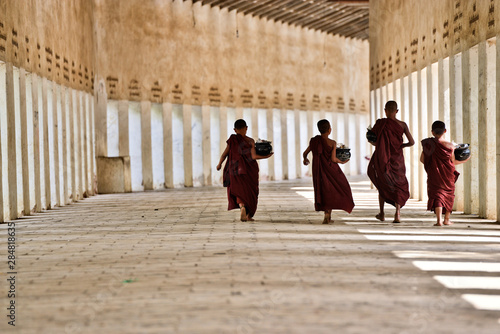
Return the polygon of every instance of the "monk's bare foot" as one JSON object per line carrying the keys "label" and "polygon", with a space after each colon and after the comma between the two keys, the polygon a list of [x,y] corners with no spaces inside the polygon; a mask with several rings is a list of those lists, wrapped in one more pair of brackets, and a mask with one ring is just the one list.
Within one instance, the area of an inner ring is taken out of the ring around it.
{"label": "monk's bare foot", "polygon": [[443,224],[437,223],[432,226],[443,226]]}
{"label": "monk's bare foot", "polygon": [[248,215],[247,216],[247,221],[256,221]]}
{"label": "monk's bare foot", "polygon": [[243,221],[247,221],[247,217],[246,210],[244,206],[240,207],[240,220]]}
{"label": "monk's bare foot", "polygon": [[445,220],[444,223],[444,225],[453,225],[453,222]]}
{"label": "monk's bare foot", "polygon": [[376,215],[375,218],[381,221],[384,221],[385,219],[385,217],[383,213],[380,213]]}
{"label": "monk's bare foot", "polygon": [[324,219],[323,220],[322,224],[329,224],[329,221],[327,216],[325,215]]}

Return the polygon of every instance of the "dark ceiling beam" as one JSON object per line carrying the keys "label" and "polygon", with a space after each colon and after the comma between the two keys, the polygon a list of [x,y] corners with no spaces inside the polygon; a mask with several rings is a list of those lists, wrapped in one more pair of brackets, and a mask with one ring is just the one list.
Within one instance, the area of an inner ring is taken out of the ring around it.
{"label": "dark ceiling beam", "polygon": [[314,22],[309,23],[307,26],[310,29],[316,30],[320,30],[323,28],[322,27],[334,24],[337,19],[342,17],[346,14],[339,10],[332,10],[328,15]]}
{"label": "dark ceiling beam", "polygon": [[286,7],[286,4],[290,2],[285,0],[280,0],[275,2],[276,4],[271,7],[268,11],[264,12],[259,15],[259,18],[266,17],[269,21],[271,16],[281,12],[283,7]]}
{"label": "dark ceiling beam", "polygon": [[247,15],[246,11],[249,10],[261,7],[263,4],[273,2],[271,1],[262,0],[256,3],[255,3],[252,1],[247,1],[247,4],[245,5],[241,5],[238,11],[242,12]]}
{"label": "dark ceiling beam", "polygon": [[226,0],[217,0],[215,1],[210,3],[210,6],[213,7],[218,6],[222,8],[223,4],[227,2],[232,2],[229,0],[230,1]]}
{"label": "dark ceiling beam", "polygon": [[311,15],[315,15],[325,12],[325,9],[321,8],[317,8],[311,7],[313,8],[307,8],[307,10],[301,12],[295,13],[294,14],[296,15],[290,15],[286,16],[284,15],[268,18],[277,21],[285,21],[290,23],[291,24],[298,21],[303,20],[309,20],[314,19],[314,16],[312,18]]}
{"label": "dark ceiling beam", "polygon": [[327,17],[333,10],[329,8],[325,9],[326,8],[320,8],[316,10],[306,13],[297,19],[291,20],[290,23],[291,24],[298,26],[302,26],[314,21],[316,21],[322,17]]}
{"label": "dark ceiling beam", "polygon": [[245,14],[249,14],[253,16],[258,16],[262,13],[267,11],[272,7],[275,2],[275,0],[269,0],[267,1],[266,1],[252,9],[252,8],[249,9],[244,11]]}
{"label": "dark ceiling beam", "polygon": [[345,31],[347,26],[354,22],[359,21],[359,17],[353,18],[346,17],[334,27],[330,28],[331,29],[325,30],[329,33],[340,34],[340,33]]}
{"label": "dark ceiling beam", "polygon": [[[362,28],[359,24],[359,20],[358,22],[342,26],[344,27],[336,30],[335,33],[343,35],[351,35],[363,30],[367,28],[363,27]],[[367,18],[365,22],[368,23],[368,19]]]}
{"label": "dark ceiling beam", "polygon": [[282,11],[280,14],[274,17],[269,17],[269,20],[273,19],[276,21],[281,20],[285,17],[290,16],[288,17],[297,16],[302,16],[303,11],[307,9],[308,6],[310,6],[309,2],[298,1],[295,5],[290,6],[285,9],[284,7]]}
{"label": "dark ceiling beam", "polygon": [[255,16],[266,19],[270,21],[277,21],[296,26],[302,27],[306,29],[317,30],[330,34],[337,34],[349,37],[355,36],[355,38],[368,39],[368,33],[369,0],[253,0],[191,0],[193,4],[199,2],[203,5],[214,7],[225,8],[229,11],[235,10],[239,13]]}
{"label": "dark ceiling beam", "polygon": [[242,0],[236,1],[232,0],[234,1],[230,1],[228,5],[224,7],[228,8],[228,12],[229,11],[235,10],[239,12],[240,11],[239,7],[244,4],[247,4],[248,2],[248,0]]}
{"label": "dark ceiling beam", "polygon": [[369,0],[328,0],[327,2],[329,3],[345,5],[356,6],[364,6],[369,7]]}
{"label": "dark ceiling beam", "polygon": [[203,6],[204,5],[210,5],[212,3],[218,1],[216,0],[201,0],[203,1],[197,0],[199,1],[193,1],[193,3],[196,2],[201,2]]}
{"label": "dark ceiling beam", "polygon": [[344,20],[354,14],[356,11],[352,9],[345,9],[344,11],[340,11],[339,15],[338,15],[331,19],[327,20],[321,25],[315,25],[313,29],[311,26],[311,29],[319,30],[324,31],[330,30],[333,27],[337,27],[343,24],[343,20]]}

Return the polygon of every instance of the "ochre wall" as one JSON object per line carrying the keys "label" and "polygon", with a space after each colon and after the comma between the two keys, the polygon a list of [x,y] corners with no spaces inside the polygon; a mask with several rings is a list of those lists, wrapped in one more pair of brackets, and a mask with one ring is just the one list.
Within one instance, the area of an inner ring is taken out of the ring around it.
{"label": "ochre wall", "polygon": [[11,63],[16,66],[38,74],[60,84],[73,88],[89,92],[93,92],[94,61],[93,26],[93,1],[83,0],[62,1],[58,0],[0,0],[0,60]]}
{"label": "ochre wall", "polygon": [[107,99],[181,103],[186,104],[205,104],[250,107],[270,107],[312,110],[337,110],[350,103],[351,109],[359,111],[368,108],[368,42],[328,35],[240,14],[187,1],[165,1],[143,0],[119,1],[95,0],[96,51],[98,56],[96,65],[97,81],[105,83]]}
{"label": "ochre wall", "polygon": [[371,89],[375,89],[417,70],[421,69],[438,60],[468,49],[478,43],[496,35],[500,30],[500,0],[420,0],[416,1],[396,0],[377,0],[370,2],[370,83]]}
{"label": "ochre wall", "polygon": [[366,110],[368,105],[368,42],[329,35],[241,14],[186,1],[129,0],[125,1],[95,0],[60,1],[56,0],[0,0],[0,59],[69,87],[90,92],[94,92],[94,80],[104,83],[108,99],[236,106],[245,107],[269,107],[311,110],[341,110],[349,105],[352,110]]}

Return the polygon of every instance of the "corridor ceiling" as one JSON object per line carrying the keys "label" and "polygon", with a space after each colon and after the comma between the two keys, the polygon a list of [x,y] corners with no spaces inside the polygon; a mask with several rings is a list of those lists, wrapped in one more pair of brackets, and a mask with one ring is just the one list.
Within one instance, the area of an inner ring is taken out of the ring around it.
{"label": "corridor ceiling", "polygon": [[230,11],[235,10],[246,15],[250,15],[269,20],[277,21],[309,29],[322,31],[328,34],[336,34],[351,38],[368,39],[369,5],[369,1],[345,0],[193,0],[193,3],[200,2],[204,5],[208,5],[212,7],[226,8]]}

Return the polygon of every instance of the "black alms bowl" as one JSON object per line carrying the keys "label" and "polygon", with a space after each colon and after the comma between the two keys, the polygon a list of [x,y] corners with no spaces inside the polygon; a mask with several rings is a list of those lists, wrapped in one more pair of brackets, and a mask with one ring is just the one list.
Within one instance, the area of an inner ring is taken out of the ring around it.
{"label": "black alms bowl", "polygon": [[376,133],[375,133],[371,130],[368,129],[366,135],[367,140],[370,142],[375,143],[377,141],[377,137]]}
{"label": "black alms bowl", "polygon": [[261,156],[265,156],[269,155],[272,151],[272,146],[270,142],[256,142],[255,145],[256,154]]}
{"label": "black alms bowl", "polygon": [[470,150],[470,145],[468,144],[458,144],[454,150],[455,160],[459,161],[463,161],[469,158],[471,153]]}
{"label": "black alms bowl", "polygon": [[336,151],[336,156],[339,160],[344,161],[345,161],[349,160],[351,156],[350,149],[348,148],[337,148]]}

